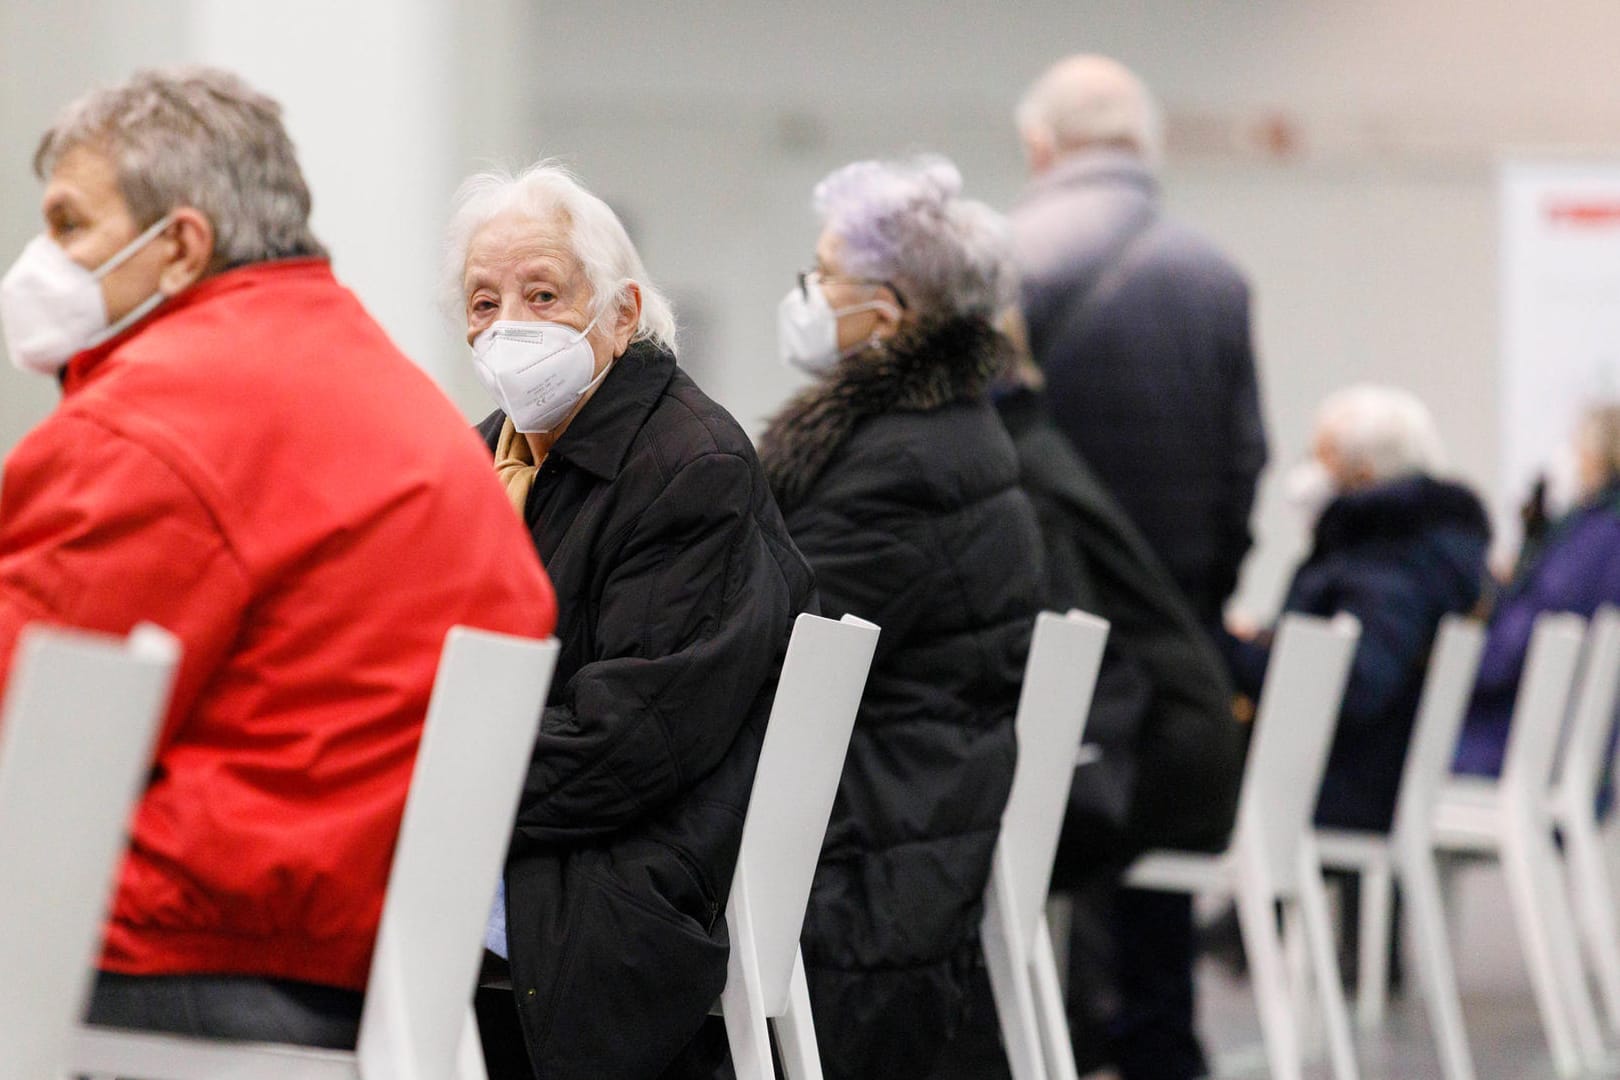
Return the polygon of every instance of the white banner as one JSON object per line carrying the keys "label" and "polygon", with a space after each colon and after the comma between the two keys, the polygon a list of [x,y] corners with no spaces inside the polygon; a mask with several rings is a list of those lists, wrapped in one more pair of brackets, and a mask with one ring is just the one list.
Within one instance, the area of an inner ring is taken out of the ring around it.
{"label": "white banner", "polygon": [[1502,376],[1500,385],[1501,463],[1498,524],[1512,531],[1501,540],[1517,544],[1518,524],[1510,512],[1524,500],[1536,478],[1546,472],[1572,431],[1582,406],[1596,400],[1620,400],[1620,160],[1507,161],[1500,167]]}

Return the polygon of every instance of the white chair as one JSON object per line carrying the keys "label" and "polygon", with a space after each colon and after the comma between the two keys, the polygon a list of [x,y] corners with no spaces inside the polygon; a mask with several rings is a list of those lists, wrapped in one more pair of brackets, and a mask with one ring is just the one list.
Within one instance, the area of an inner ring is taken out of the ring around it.
{"label": "white chair", "polygon": [[148,774],[153,743],[164,716],[180,648],[175,638],[154,627],[139,627],[127,641],[30,625],[18,641],[0,726],[0,1049],[0,1079],[29,1080],[61,1076],[73,1032],[84,1006],[131,810]]}
{"label": "white chair", "polygon": [[981,938],[1012,1080],[1076,1080],[1077,1076],[1051,934],[1044,908],[1077,756],[1109,628],[1108,621],[1073,610],[1064,616],[1045,611],[1037,617],[1015,721],[1019,754],[986,890]]}
{"label": "white chair", "polygon": [[848,614],[838,622],[803,613],[797,618],[782,670],[756,774],[726,914],[731,946],[726,984],[720,1004],[738,1080],[774,1080],[770,1033],[777,1032],[786,1080],[820,1080],[822,1075],[799,940],[810,892],[854,724],[879,634],[878,627]]}
{"label": "white chair", "polygon": [[470,1003],[479,966],[482,941],[515,810],[557,656],[558,645],[455,626],[447,636],[423,732],[392,865],[355,1052],[335,1051],[132,1032],[81,1024],[70,1061],[73,1070],[93,1076],[155,1080],[485,1080],[485,1070]]}
{"label": "white chair", "polygon": [[1620,924],[1594,812],[1609,738],[1614,728],[1616,699],[1620,694],[1620,609],[1606,605],[1595,615],[1588,630],[1582,672],[1571,711],[1563,754],[1550,805],[1553,821],[1561,837],[1578,925],[1597,982],[1610,1031],[1620,1032]]}
{"label": "white chair", "polygon": [[1258,1006],[1272,1080],[1301,1080],[1303,1062],[1300,1032],[1305,1017],[1296,1014],[1277,916],[1278,903],[1297,903],[1323,1000],[1333,1073],[1340,1080],[1355,1080],[1357,1073],[1350,1024],[1339,973],[1312,823],[1321,778],[1359,634],[1359,625],[1348,615],[1327,620],[1290,614],[1282,619],[1273,648],[1242,783],[1236,824],[1228,850],[1216,856],[1163,850],[1142,856],[1127,872],[1126,883],[1135,888],[1177,892],[1235,895],[1246,956]]}
{"label": "white chair", "polygon": [[1322,865],[1361,874],[1359,1018],[1364,1026],[1377,1027],[1384,1018],[1394,878],[1401,880],[1428,1010],[1446,1080],[1473,1080],[1474,1070],[1465,1030],[1432,843],[1432,820],[1450,765],[1484,647],[1484,628],[1474,621],[1451,615],[1440,624],[1417,712],[1390,833],[1318,829],[1317,840]]}
{"label": "white chair", "polygon": [[1501,780],[1455,776],[1445,785],[1435,811],[1433,839],[1434,850],[1498,858],[1503,869],[1508,897],[1556,1070],[1563,1077],[1578,1075],[1584,1065],[1602,1067],[1604,1056],[1597,1020],[1582,977],[1569,900],[1553,839],[1548,797],[1557,745],[1577,669],[1585,621],[1571,614],[1542,615],[1534,630],[1514,708]]}

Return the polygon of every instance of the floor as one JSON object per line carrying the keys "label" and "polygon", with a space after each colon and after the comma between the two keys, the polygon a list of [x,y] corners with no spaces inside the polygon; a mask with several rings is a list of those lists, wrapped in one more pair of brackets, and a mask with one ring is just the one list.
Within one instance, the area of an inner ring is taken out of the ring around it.
{"label": "floor", "polygon": [[[1462,875],[1457,894],[1459,984],[1478,1080],[1557,1080],[1522,963],[1499,871],[1481,866]],[[1215,1075],[1222,1080],[1256,1080],[1267,1076],[1254,1000],[1247,984],[1211,962],[1200,970],[1200,1027]],[[1357,1048],[1362,1080],[1439,1080],[1439,1065],[1421,1000],[1413,994],[1392,1000],[1386,1027],[1376,1032],[1357,1032]],[[1331,1074],[1317,1035],[1315,1060],[1306,1074],[1308,1080],[1329,1080]],[[1617,1053],[1614,1068],[1588,1076],[1620,1078],[1620,1057]],[[1611,1038],[1611,1044],[1620,1051],[1620,1038]]]}

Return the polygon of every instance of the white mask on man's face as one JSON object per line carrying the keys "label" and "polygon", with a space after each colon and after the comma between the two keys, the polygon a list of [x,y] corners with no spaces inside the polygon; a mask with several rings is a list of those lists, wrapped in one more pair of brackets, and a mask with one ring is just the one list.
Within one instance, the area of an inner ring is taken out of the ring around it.
{"label": "white mask on man's face", "polygon": [[17,368],[49,375],[57,375],[73,356],[108,340],[137,323],[167,298],[161,288],[110,326],[100,281],[141,250],[172,222],[172,215],[165,215],[92,271],[77,263],[45,233],[33,238],[0,282],[0,326],[11,361]]}
{"label": "white mask on man's face", "polygon": [[1339,493],[1338,485],[1333,475],[1319,459],[1312,457],[1291,467],[1283,476],[1283,489],[1285,498],[1305,519],[1308,527],[1313,528],[1320,515]]}
{"label": "white mask on man's face", "polygon": [[568,420],[578,403],[605,378],[612,365],[595,375],[595,355],[587,337],[598,321],[594,318],[583,331],[553,322],[504,320],[495,322],[479,334],[473,344],[475,371],[486,389],[513,423],[520,433],[549,434]]}

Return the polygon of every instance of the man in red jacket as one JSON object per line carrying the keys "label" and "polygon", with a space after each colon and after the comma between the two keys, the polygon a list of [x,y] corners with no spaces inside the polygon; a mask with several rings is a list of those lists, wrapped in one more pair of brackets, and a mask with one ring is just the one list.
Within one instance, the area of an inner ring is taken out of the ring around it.
{"label": "man in red jacket", "polygon": [[394,842],[442,639],[455,623],[538,637],[552,632],[556,612],[551,588],[476,435],[335,278],[307,223],[310,198],[274,103],[220,70],[148,72],[74,102],[44,136],[36,156],[46,226],[0,282],[0,323],[13,364],[60,379],[64,401],[6,460],[0,504],[0,680],[22,627],[35,620],[120,634],[146,619],[181,638],[185,654],[107,929],[91,1021],[196,1033],[351,1046]]}

